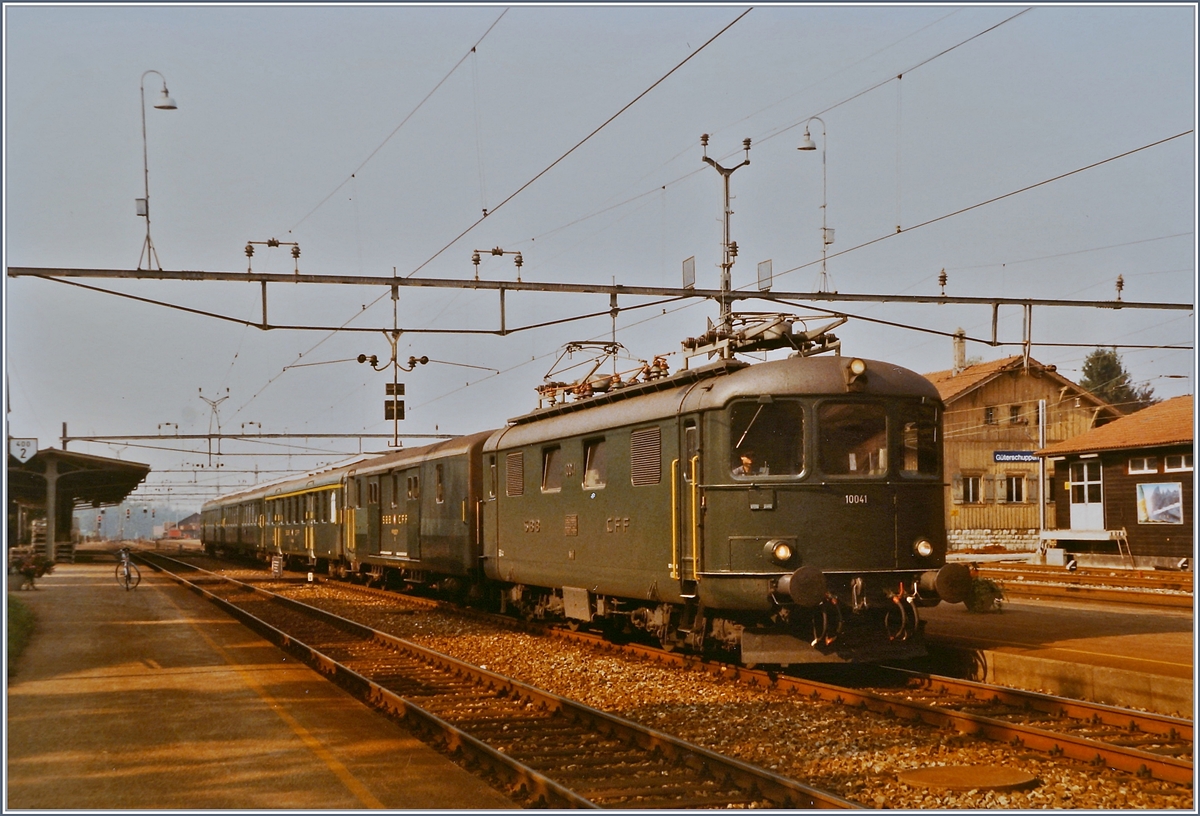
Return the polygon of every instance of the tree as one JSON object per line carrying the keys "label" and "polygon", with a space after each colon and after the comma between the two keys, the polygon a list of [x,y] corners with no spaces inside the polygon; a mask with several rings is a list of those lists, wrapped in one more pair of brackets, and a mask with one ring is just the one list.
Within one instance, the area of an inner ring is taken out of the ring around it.
{"label": "tree", "polygon": [[1147,385],[1138,387],[1133,384],[1129,373],[1125,370],[1120,356],[1115,349],[1098,348],[1087,356],[1083,364],[1081,386],[1125,413],[1133,413],[1158,401],[1153,397],[1153,388]]}

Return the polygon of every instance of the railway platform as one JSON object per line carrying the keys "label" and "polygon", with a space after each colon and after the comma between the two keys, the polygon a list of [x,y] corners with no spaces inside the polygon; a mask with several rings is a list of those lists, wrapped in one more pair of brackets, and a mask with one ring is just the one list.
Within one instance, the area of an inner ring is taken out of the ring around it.
{"label": "railway platform", "polygon": [[1007,600],[999,613],[970,613],[960,604],[945,604],[921,610],[931,654],[946,656],[949,652],[973,663],[973,679],[1102,703],[1192,718],[1195,682],[1194,611],[1124,607],[1101,607],[1093,604],[1023,599]]}
{"label": "railway platform", "polygon": [[259,809],[508,809],[515,803],[305,666],[301,665],[201,598],[144,568],[140,587],[127,592],[114,581],[114,561],[107,558],[58,566],[53,574],[37,580],[37,590],[14,593],[38,615],[37,631],[8,681],[6,810]]}

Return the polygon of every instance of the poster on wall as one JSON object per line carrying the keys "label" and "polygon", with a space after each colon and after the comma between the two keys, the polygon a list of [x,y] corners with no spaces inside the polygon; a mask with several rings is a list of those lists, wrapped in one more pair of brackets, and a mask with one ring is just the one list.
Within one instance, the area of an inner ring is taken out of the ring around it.
{"label": "poster on wall", "polygon": [[1156,523],[1183,524],[1182,499],[1182,483],[1159,483],[1137,484],[1138,523]]}

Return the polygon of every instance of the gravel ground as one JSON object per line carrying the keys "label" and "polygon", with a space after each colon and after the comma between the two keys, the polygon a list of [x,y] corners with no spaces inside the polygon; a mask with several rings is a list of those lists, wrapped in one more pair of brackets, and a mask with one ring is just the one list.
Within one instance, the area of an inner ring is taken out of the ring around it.
{"label": "gravel ground", "polygon": [[[1027,752],[1015,753],[1009,746],[828,703],[793,699],[784,693],[748,687],[623,656],[602,655],[581,646],[513,632],[443,612],[399,610],[389,601],[354,595],[333,586],[279,588],[286,594],[492,671],[661,730],[723,754],[764,767],[870,807],[909,809],[1194,809],[1193,789]],[[1037,778],[1040,784],[1028,791],[948,791],[911,787],[896,780],[900,772],[932,766],[999,767],[1023,771]]]}

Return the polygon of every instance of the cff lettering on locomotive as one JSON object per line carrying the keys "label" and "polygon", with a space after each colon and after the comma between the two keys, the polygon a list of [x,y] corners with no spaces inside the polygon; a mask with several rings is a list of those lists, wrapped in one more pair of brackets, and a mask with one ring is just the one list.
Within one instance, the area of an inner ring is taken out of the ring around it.
{"label": "cff lettering on locomotive", "polygon": [[264,485],[204,505],[203,540],[211,550],[241,551],[267,560],[275,554],[342,576],[425,589],[534,619],[561,620],[624,636],[637,633],[671,648],[732,653],[746,663],[866,662],[923,655],[920,608],[964,601],[972,581],[966,565],[945,563],[942,403],[934,386],[916,373],[883,361],[799,355],[753,365],[730,359],[668,375],[656,359],[654,376],[621,384],[611,376],[571,401],[556,400],[495,430],[359,460],[299,479]]}

